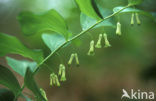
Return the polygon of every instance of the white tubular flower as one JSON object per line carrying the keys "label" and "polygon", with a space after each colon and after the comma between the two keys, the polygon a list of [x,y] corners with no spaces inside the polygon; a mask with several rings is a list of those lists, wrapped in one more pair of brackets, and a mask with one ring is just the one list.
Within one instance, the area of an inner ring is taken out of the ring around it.
{"label": "white tubular flower", "polygon": [[61,76],[62,74],[62,69],[64,65],[62,64],[59,65],[59,70],[58,75]]}
{"label": "white tubular flower", "polygon": [[133,27],[134,23],[134,13],[132,13],[131,18],[131,24]]}
{"label": "white tubular flower", "polygon": [[66,75],[65,71],[65,67],[63,64],[62,71],[61,75],[62,73],[60,81],[66,81],[66,77],[65,73]]}
{"label": "white tubular flower", "polygon": [[76,52],[75,55],[76,65],[79,66],[80,65],[79,62],[78,56]]}
{"label": "white tubular flower", "polygon": [[94,51],[94,41],[93,39],[90,43],[90,48],[88,52],[89,57],[90,56],[93,56],[95,54]]}
{"label": "white tubular flower", "polygon": [[50,86],[57,85],[55,86],[60,86],[59,79],[58,81],[58,77],[55,73],[51,73],[53,74],[50,74]]}
{"label": "white tubular flower", "polygon": [[135,13],[137,24],[140,25],[141,23],[141,21],[140,21],[138,13]]}
{"label": "white tubular flower", "polygon": [[56,74],[52,73],[50,75],[50,86],[56,85],[55,84],[54,75]]}
{"label": "white tubular flower", "polygon": [[99,37],[96,45],[94,46],[97,48],[101,48],[102,47],[101,42],[102,38],[102,34],[99,34]]}
{"label": "white tubular flower", "polygon": [[73,54],[72,53],[68,62],[68,66],[71,66],[73,60],[75,55]]}
{"label": "white tubular flower", "polygon": [[103,33],[105,43],[105,47],[111,47],[111,46],[108,40],[107,35],[105,32],[104,35]]}
{"label": "white tubular flower", "polygon": [[59,83],[58,76],[56,75],[53,77],[55,78],[55,82],[56,86],[60,87],[58,86],[60,86],[60,81]]}
{"label": "white tubular flower", "polygon": [[66,81],[65,68],[66,67],[62,64],[61,63],[59,67],[59,71],[58,75],[61,76],[60,81]]}
{"label": "white tubular flower", "polygon": [[47,101],[48,101],[45,91],[41,88],[40,87],[40,91],[42,95],[45,99]]}
{"label": "white tubular flower", "polygon": [[117,26],[116,33],[117,35],[121,35],[121,26],[120,22],[117,22]]}

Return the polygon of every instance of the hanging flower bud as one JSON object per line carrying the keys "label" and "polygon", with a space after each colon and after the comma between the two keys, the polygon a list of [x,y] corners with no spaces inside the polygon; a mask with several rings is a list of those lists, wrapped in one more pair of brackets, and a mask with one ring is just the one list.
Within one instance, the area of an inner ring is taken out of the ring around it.
{"label": "hanging flower bud", "polygon": [[134,13],[132,13],[131,18],[131,24],[133,27],[134,23]]}
{"label": "hanging flower bud", "polygon": [[95,53],[94,52],[94,41],[93,39],[90,43],[90,48],[88,54],[88,55],[92,55],[92,57]]}
{"label": "hanging flower bud", "polygon": [[59,79],[58,81],[58,77],[55,73],[51,73],[53,74],[50,74],[50,85],[53,86],[53,85],[60,86]]}
{"label": "hanging flower bud", "polygon": [[45,91],[41,88],[40,87],[40,91],[42,95],[45,99],[47,101],[48,101]]}
{"label": "hanging flower bud", "polygon": [[56,85],[55,84],[54,75],[56,74],[53,73],[51,74],[50,75],[50,86]]}
{"label": "hanging flower bud", "polygon": [[141,23],[141,21],[140,21],[138,13],[135,13],[137,24],[140,25]]}
{"label": "hanging flower bud", "polygon": [[102,47],[101,42],[102,38],[102,34],[99,34],[99,37],[96,45],[94,46],[97,48],[101,48]]}
{"label": "hanging flower bud", "polygon": [[65,66],[63,64],[62,71],[61,80],[59,81],[66,81],[65,68]]}
{"label": "hanging flower bud", "polygon": [[75,55],[76,65],[79,66],[79,61],[77,53],[75,53]]}
{"label": "hanging flower bud", "polygon": [[106,33],[103,34],[105,42],[105,47],[111,47],[111,46],[108,40],[107,35]]}
{"label": "hanging flower bud", "polygon": [[68,62],[68,65],[69,67],[72,63],[74,56],[74,54],[71,54],[70,58]]}
{"label": "hanging flower bud", "polygon": [[117,26],[116,33],[117,35],[121,35],[121,26],[120,22],[117,22]]}
{"label": "hanging flower bud", "polygon": [[61,63],[59,67],[59,71],[58,75],[61,76],[60,82],[61,81],[66,81],[65,68],[66,67],[62,64]]}
{"label": "hanging flower bud", "polygon": [[57,86],[59,87],[60,85],[60,81],[59,83],[58,76],[56,75],[54,76],[56,85]]}
{"label": "hanging flower bud", "polygon": [[59,70],[58,75],[61,76],[62,74],[62,72],[63,64],[60,64],[59,66]]}

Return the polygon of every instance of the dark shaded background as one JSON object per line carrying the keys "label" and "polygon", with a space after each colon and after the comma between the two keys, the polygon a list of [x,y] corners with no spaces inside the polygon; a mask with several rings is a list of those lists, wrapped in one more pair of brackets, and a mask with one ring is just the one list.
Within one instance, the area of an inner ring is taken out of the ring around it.
{"label": "dark shaded background", "polygon": [[[122,31],[123,33],[121,37],[115,36],[115,29],[110,29],[107,31],[112,47],[108,48],[96,49],[96,54],[92,58],[86,55],[89,48],[90,37],[86,34],[79,39],[81,42],[75,46],[76,45],[69,46],[59,51],[61,57],[65,63],[67,62],[71,53],[76,52],[79,54],[80,63],[80,67],[73,66],[67,69],[67,81],[61,84],[61,87],[49,87],[49,78],[50,70],[45,67],[36,75],[36,80],[40,86],[44,88],[47,93],[48,101],[120,101],[123,88],[129,91],[132,89],[144,91],[152,91],[156,93],[156,28],[156,23],[152,20],[142,15],[140,17],[142,23],[140,26],[134,25],[132,28],[130,25],[130,18],[131,14],[122,14],[120,18],[122,25]],[[56,9],[65,19],[68,25],[70,30],[75,34],[79,33],[81,29],[79,18],[80,13],[79,9],[73,0],[0,0],[0,32],[1,32],[16,36],[27,46],[34,49],[38,48],[44,50],[45,56],[49,54],[50,50],[46,47],[41,39],[40,35],[29,36],[25,36],[21,34],[20,26],[16,18],[19,12],[27,10],[35,12],[43,12],[52,8]],[[127,0],[96,0],[104,7],[109,9],[113,9],[114,7],[127,4]],[[137,7],[146,11],[152,12],[156,12],[156,0],[145,0],[145,2]],[[51,69],[57,70],[60,62],[58,56],[54,56],[45,63],[48,64]],[[103,28],[99,28],[89,32],[94,36],[95,41],[98,37],[98,34],[103,32]],[[5,56],[0,59],[0,64],[6,65]],[[16,55],[8,55],[17,59],[23,59],[23,57]],[[18,77],[19,82],[22,84],[24,79],[15,73]],[[29,92],[29,90],[25,89],[25,92]],[[19,99],[19,101],[23,101],[23,99]]]}

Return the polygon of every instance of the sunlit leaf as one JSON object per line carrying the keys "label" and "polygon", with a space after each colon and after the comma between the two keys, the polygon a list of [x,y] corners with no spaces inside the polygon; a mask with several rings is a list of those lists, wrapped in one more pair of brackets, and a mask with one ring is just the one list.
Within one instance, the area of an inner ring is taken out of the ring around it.
{"label": "sunlit leaf", "polygon": [[26,71],[28,67],[29,67],[32,72],[34,72],[36,68],[37,64],[36,62],[31,62],[27,60],[17,60],[10,57],[6,57],[7,62],[10,67],[16,72],[20,74],[20,75],[24,77]]}
{"label": "sunlit leaf", "polygon": [[33,74],[29,68],[28,67],[25,75],[24,82],[27,88],[31,90],[38,99],[39,97],[39,101],[46,101],[42,95],[34,79]]}
{"label": "sunlit leaf", "polygon": [[92,18],[97,20],[97,21],[101,19],[97,14],[94,9],[92,5],[91,0],[76,0],[77,4],[78,4],[81,11],[82,12],[86,15]]}
{"label": "sunlit leaf", "polygon": [[[155,17],[151,14],[153,13],[146,12],[142,10],[134,8],[128,8],[124,9],[124,10],[120,12],[120,14],[127,13],[132,13],[136,12],[140,14],[144,15],[154,20],[155,20]],[[116,12],[123,8],[123,6],[118,6],[120,7],[116,7],[112,10],[115,12]]]}
{"label": "sunlit leaf", "polygon": [[0,66],[0,84],[1,84],[9,88],[14,94],[15,95],[17,95],[20,89],[20,86],[16,78],[12,72],[7,68],[1,65]]}
{"label": "sunlit leaf", "polygon": [[65,40],[65,39],[62,35],[58,34],[44,34],[43,33],[42,38],[44,42],[48,47],[51,51],[54,51],[63,44],[64,44]]}
{"label": "sunlit leaf", "polygon": [[[83,30],[87,29],[91,26],[97,22],[96,20],[88,16],[87,16],[83,13],[81,13],[80,18],[81,26]],[[114,23],[113,18],[109,18],[111,19],[107,19],[105,20],[101,23],[95,26],[94,28],[101,27],[101,26],[104,27],[114,27]],[[104,18],[112,14],[113,12],[110,10],[102,8],[101,6],[97,4],[97,6],[99,10],[99,11],[103,18]]]}
{"label": "sunlit leaf", "polygon": [[64,19],[56,10],[52,9],[48,11],[40,14],[35,14],[31,12],[23,12],[19,14],[18,19],[20,23],[22,31],[25,35],[31,35],[39,33],[42,33],[46,31],[52,31],[56,32],[60,34],[63,34],[67,39],[69,34],[67,27],[67,26]]}
{"label": "sunlit leaf", "polygon": [[43,55],[42,51],[38,50],[32,50],[23,45],[16,37],[1,33],[0,34],[0,49],[1,47],[0,52],[0,56],[4,56],[8,54],[18,54],[31,59],[39,63],[40,62],[43,60]]}

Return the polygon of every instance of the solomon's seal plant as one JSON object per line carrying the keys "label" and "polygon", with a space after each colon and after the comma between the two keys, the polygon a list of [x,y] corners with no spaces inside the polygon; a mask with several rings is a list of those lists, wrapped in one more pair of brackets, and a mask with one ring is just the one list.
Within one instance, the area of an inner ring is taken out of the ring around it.
{"label": "solomon's seal plant", "polygon": [[[93,7],[92,0],[75,0],[81,12],[80,15],[80,22],[82,27],[82,31],[77,34],[72,34],[72,31],[70,31],[63,17],[54,9],[49,10],[43,13],[37,14],[29,11],[25,12],[21,12],[17,18],[21,27],[23,35],[27,35],[31,36],[32,35],[39,34],[43,41],[46,46],[50,49],[50,53],[46,56],[43,55],[43,51],[40,49],[31,49],[24,45],[22,43],[19,39],[14,36],[8,35],[0,32],[0,56],[5,56],[9,54],[17,54],[30,59],[33,61],[27,60],[18,60],[10,57],[6,57],[7,62],[10,67],[16,72],[24,78],[23,84],[21,87],[15,76],[10,69],[0,65],[0,83],[10,89],[14,94],[14,101],[16,101],[19,96],[27,96],[23,93],[23,89],[26,87],[32,91],[34,95],[34,100],[43,101],[48,101],[48,97],[46,97],[45,91],[38,86],[34,79],[34,77],[43,66],[48,59],[52,57],[56,54],[59,54],[59,50],[63,49],[65,47],[70,45],[74,41],[89,31],[99,27],[109,27],[113,29],[115,25],[116,31],[115,33],[118,35],[125,34],[121,32],[121,23],[122,23],[119,19],[116,21],[115,17],[120,17],[120,14],[125,14],[129,13],[132,14],[130,23],[133,25],[135,20],[134,21],[134,16],[135,16],[137,24],[141,24],[139,16],[145,15],[155,21],[155,19],[150,12],[146,12],[142,10],[135,7],[135,5],[139,5],[143,0],[128,0],[128,4],[125,6],[120,6],[116,7],[112,10],[108,11],[103,7],[102,8],[96,0],[94,6],[97,6],[97,8],[95,11],[95,7]],[[60,81],[66,81],[66,63],[70,67],[74,59],[77,65],[80,65],[78,56],[77,52],[72,53],[68,62],[67,63],[63,62],[59,63],[59,68],[57,73],[51,70],[50,79],[50,86],[55,86],[60,87]],[[105,47],[109,47],[111,46],[108,40],[108,38],[105,30],[105,32],[101,32],[97,35],[98,39],[97,38],[97,43],[94,43],[94,38],[88,41],[91,43],[87,43],[89,48],[87,55],[92,56],[95,54],[94,48],[102,48],[101,40],[104,39]],[[47,31],[52,33],[50,34],[46,34]],[[101,35],[100,33],[105,33]]]}

